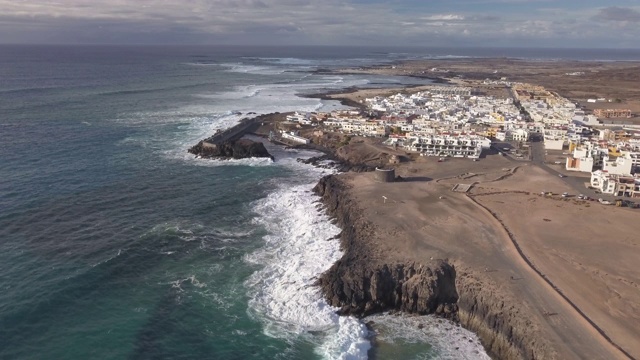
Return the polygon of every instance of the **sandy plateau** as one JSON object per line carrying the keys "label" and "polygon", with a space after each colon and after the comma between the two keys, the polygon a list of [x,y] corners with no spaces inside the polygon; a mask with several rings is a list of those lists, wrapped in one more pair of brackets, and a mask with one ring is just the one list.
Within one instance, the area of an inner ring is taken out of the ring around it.
{"label": "sandy plateau", "polygon": [[[367,221],[375,231],[365,246],[373,262],[387,263],[413,261],[418,263],[436,259],[447,259],[455,266],[459,277],[471,276],[492,292],[495,298],[517,309],[518,315],[529,320],[532,331],[550,343],[557,359],[601,359],[628,358],[617,347],[622,349],[635,358],[640,357],[640,311],[639,270],[636,264],[640,254],[640,238],[637,234],[638,210],[619,208],[558,196],[547,197],[540,195],[541,190],[558,194],[572,190],[559,179],[525,162],[516,162],[497,156],[489,156],[475,163],[467,159],[450,159],[442,163],[433,158],[423,158],[399,165],[395,171],[406,181],[391,183],[377,183],[372,173],[346,173],[338,176],[348,187],[347,194],[361,209],[358,219]],[[468,193],[452,192],[452,186],[462,184],[475,184]],[[363,144],[366,153],[371,151],[372,144]]]}

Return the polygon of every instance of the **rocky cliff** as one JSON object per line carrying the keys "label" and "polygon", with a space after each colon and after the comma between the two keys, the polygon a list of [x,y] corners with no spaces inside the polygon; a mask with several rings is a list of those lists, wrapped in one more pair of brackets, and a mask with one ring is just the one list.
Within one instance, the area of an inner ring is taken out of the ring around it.
{"label": "rocky cliff", "polygon": [[230,140],[219,143],[212,143],[205,141],[201,141],[197,144],[188,150],[191,153],[204,158],[230,158],[237,159],[253,157],[267,157],[273,159],[273,156],[268,152],[263,143],[254,141],[247,139],[240,139],[236,140]]}
{"label": "rocky cliff", "polygon": [[463,264],[454,265],[444,260],[428,260],[423,263],[385,263],[384,259],[373,259],[367,248],[367,238],[374,236],[371,224],[357,215],[359,211],[355,202],[350,199],[344,185],[337,177],[329,175],[321,180],[313,190],[320,196],[328,212],[343,230],[340,236],[344,256],[322,275],[318,281],[323,293],[330,304],[339,308],[341,314],[364,316],[377,312],[392,310],[418,314],[435,314],[456,321],[479,336],[488,353],[496,359],[552,359],[556,356],[546,341],[542,339],[534,324],[521,312],[517,300],[498,297],[475,276],[472,269],[465,268]]}

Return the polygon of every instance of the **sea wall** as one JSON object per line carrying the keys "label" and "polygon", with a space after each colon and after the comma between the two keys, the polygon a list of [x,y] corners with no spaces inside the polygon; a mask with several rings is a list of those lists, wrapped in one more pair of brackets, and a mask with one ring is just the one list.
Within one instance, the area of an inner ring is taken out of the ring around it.
{"label": "sea wall", "polygon": [[454,264],[443,260],[428,260],[424,262],[387,263],[384,259],[373,259],[367,244],[374,234],[373,225],[359,216],[360,212],[356,202],[351,199],[346,185],[336,176],[330,175],[321,179],[314,189],[328,212],[343,230],[340,236],[344,256],[319,278],[318,283],[329,304],[339,308],[342,315],[366,316],[374,313],[391,310],[417,314],[434,314],[459,322],[463,327],[476,333],[489,354],[495,359],[554,359],[554,353],[548,343],[541,337],[537,328],[524,313],[517,300],[496,296],[485,285],[487,280],[478,278],[472,269],[467,268],[461,263]]}
{"label": "sea wall", "polygon": [[251,118],[244,118],[238,124],[223,131],[219,131],[210,137],[199,142],[188,150],[188,152],[203,158],[227,158],[239,159],[251,157],[267,157],[273,160],[273,156],[268,152],[263,143],[241,138],[246,134],[254,132],[260,127],[262,122],[279,113],[272,113],[274,114],[261,115]]}

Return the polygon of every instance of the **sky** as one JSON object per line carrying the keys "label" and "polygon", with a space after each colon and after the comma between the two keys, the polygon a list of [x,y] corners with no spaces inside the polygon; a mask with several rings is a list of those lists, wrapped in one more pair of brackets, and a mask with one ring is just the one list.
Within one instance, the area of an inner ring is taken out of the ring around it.
{"label": "sky", "polygon": [[0,0],[0,43],[53,44],[212,44],[279,45],[448,46],[493,47],[640,48],[640,0],[597,1],[593,0],[53,0]]}

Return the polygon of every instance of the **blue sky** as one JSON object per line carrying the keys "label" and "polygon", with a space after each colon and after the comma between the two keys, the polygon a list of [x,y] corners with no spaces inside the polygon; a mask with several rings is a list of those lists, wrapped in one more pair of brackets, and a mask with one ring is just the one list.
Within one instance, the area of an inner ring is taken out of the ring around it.
{"label": "blue sky", "polygon": [[112,43],[185,44],[340,45],[459,46],[594,47],[640,48],[640,0],[599,1],[593,0],[324,0],[51,0],[0,0],[0,43]]}

